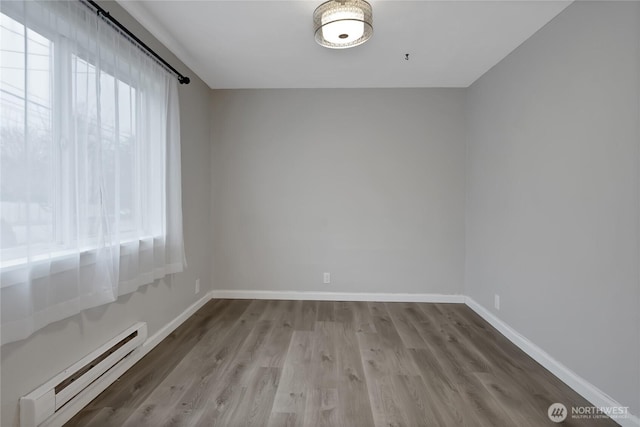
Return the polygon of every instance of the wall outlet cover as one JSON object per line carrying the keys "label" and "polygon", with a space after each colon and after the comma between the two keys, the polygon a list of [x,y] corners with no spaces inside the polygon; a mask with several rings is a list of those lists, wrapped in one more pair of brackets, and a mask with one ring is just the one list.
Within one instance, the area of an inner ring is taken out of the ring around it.
{"label": "wall outlet cover", "polygon": [[323,283],[325,284],[329,284],[331,280],[329,272],[325,272],[323,275]]}

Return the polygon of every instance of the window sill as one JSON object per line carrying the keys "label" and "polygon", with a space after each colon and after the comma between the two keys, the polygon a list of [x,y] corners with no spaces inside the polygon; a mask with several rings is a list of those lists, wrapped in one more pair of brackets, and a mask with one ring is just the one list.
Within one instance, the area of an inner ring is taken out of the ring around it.
{"label": "window sill", "polygon": [[[28,266],[34,268],[46,263],[57,263],[62,264],[75,258],[79,258],[79,267],[96,263],[96,257],[100,248],[94,246],[84,248],[79,250],[71,249],[55,251],[48,254],[41,254],[30,257],[23,257],[0,262],[0,277],[11,275],[12,273],[25,268]],[[159,235],[157,236],[147,236],[135,239],[131,239],[125,240],[119,243],[120,248],[125,250],[129,247],[152,243],[156,240],[163,237]],[[11,280],[2,280],[0,284],[0,288],[8,287],[14,284]]]}

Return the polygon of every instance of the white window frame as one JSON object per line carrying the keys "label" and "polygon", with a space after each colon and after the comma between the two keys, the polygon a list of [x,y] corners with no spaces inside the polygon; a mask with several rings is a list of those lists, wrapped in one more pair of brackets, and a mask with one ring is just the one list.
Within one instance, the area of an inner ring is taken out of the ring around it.
{"label": "white window frame", "polygon": [[[65,125],[65,117],[73,121],[71,101],[63,102],[63,97],[58,93],[70,92],[72,88],[72,59],[74,55],[92,65],[87,49],[82,50],[72,48],[64,36],[60,34],[53,34],[43,25],[30,21],[28,26],[14,15],[10,7],[5,7],[9,2],[5,2],[0,12],[25,27],[25,37],[28,30],[34,31],[52,43],[52,56],[50,69],[52,75],[50,84],[52,89],[51,100],[51,114],[53,141],[52,155],[57,166],[54,170],[57,192],[55,199],[53,224],[54,230],[54,240],[49,243],[50,247],[59,244],[60,250],[24,257],[5,258],[4,254],[11,253],[12,249],[1,250],[0,272],[21,268],[29,262],[33,264],[62,260],[78,254],[78,248],[69,249],[71,239],[70,220],[63,220],[59,218],[71,218],[69,203],[65,203],[65,192],[69,192],[71,177],[66,173],[71,163],[71,152],[65,153],[65,140],[69,139],[70,126]],[[132,231],[131,236],[114,243],[123,247],[162,238],[161,233],[142,233],[140,238],[132,238],[136,231]],[[133,77],[129,76],[128,81],[122,79],[123,75],[119,69],[118,78],[109,74],[116,82],[122,82],[136,89],[136,102],[140,102],[140,98],[144,90],[141,85],[136,85]],[[98,248],[90,245],[81,245],[81,257],[90,261]],[[143,223],[147,214],[143,211],[136,214],[135,224],[139,232],[144,229]],[[136,146],[138,164],[143,164],[139,145]],[[0,283],[0,288],[9,286]],[[140,187],[135,194],[141,194]],[[104,63],[100,71],[104,72]],[[24,107],[27,108],[27,100]]]}

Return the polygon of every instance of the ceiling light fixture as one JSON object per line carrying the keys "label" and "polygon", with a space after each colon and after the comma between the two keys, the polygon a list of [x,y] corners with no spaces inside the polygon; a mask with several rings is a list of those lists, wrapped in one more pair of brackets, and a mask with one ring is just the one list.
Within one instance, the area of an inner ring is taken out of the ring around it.
{"label": "ceiling light fixture", "polygon": [[330,0],[317,7],[313,14],[315,37],[316,42],[322,46],[335,49],[343,49],[357,46],[367,41],[373,35],[372,18],[372,10],[371,6],[367,1],[361,0]]}

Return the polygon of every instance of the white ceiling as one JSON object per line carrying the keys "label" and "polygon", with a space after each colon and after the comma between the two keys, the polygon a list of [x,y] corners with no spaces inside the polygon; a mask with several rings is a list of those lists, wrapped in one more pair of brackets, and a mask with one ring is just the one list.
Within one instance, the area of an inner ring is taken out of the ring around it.
{"label": "white ceiling", "polygon": [[[212,88],[332,88],[355,87],[467,87],[568,6],[572,1],[420,1],[372,0],[374,35],[365,45],[345,50],[332,50],[316,45],[313,35],[312,12],[323,0],[273,1],[265,0],[197,1],[119,0],[120,4],[205,81]],[[410,53],[409,62],[404,59],[405,53]]]}

